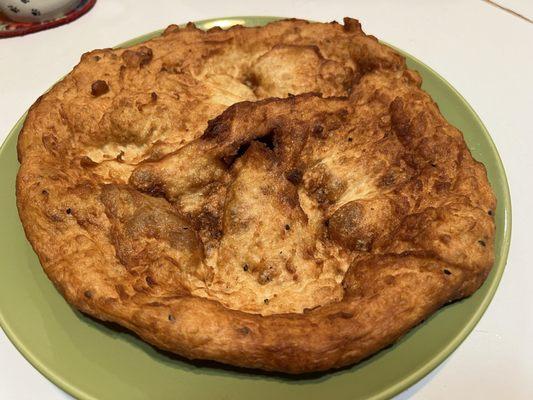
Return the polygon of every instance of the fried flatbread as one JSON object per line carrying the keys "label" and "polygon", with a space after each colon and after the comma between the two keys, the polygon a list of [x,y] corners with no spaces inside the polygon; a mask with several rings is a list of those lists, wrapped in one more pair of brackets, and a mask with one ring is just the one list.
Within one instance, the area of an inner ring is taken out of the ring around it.
{"label": "fried flatbread", "polygon": [[326,370],[354,363],[388,345],[446,303],[472,294],[483,282],[492,267],[495,200],[483,166],[472,158],[461,133],[446,121],[431,98],[420,88],[421,80],[398,53],[362,32],[358,21],[346,18],[344,25],[285,20],[262,27],[200,30],[190,23],[184,30],[171,25],[162,36],[128,49],[98,50],[85,54],[74,70],[32,106],[18,142],[20,168],[17,180],[17,202],[24,229],[46,273],[69,303],[91,316],[123,325],[157,347],[194,359],[208,359],[239,366],[292,373]]}

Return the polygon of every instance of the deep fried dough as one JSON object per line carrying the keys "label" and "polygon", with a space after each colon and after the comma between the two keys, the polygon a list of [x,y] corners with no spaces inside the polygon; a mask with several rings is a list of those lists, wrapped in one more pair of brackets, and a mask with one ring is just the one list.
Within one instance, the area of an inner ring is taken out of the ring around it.
{"label": "deep fried dough", "polygon": [[390,344],[444,304],[471,294],[484,282],[493,262],[494,198],[483,166],[472,158],[461,133],[443,118],[434,102],[420,87],[420,76],[406,68],[402,56],[363,33],[357,20],[345,19],[345,25],[286,20],[258,28],[200,31],[190,24],[185,30],[171,25],[161,37],[128,49],[100,50],[85,54],[77,67],[32,107],[19,140],[20,169],[17,181],[17,201],[24,228],[47,274],[71,305],[97,318],[120,323],[157,347],[191,358],[211,359],[240,366],[295,373],[324,370],[353,363]]}

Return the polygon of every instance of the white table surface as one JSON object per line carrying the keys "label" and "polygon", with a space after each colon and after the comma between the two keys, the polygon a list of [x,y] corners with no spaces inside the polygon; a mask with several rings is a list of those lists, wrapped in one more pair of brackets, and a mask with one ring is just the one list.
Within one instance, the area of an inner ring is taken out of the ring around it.
{"label": "white table surface", "polygon": [[[213,1],[191,0],[168,1],[99,0],[92,11],[73,23],[27,36],[0,40],[0,140],[4,139],[10,129],[36,98],[77,63],[82,53],[96,48],[109,47],[141,34],[164,27],[169,24],[218,17],[240,15],[272,15],[298,17],[324,21],[350,16],[360,19],[365,30],[419,58],[437,71],[461,93],[479,114],[494,139],[504,163],[510,183],[514,219],[511,249],[506,270],[495,297],[479,324],[459,348],[438,368],[419,383],[400,395],[399,399],[533,399],[533,268],[531,264],[531,227],[533,223],[533,159],[529,150],[533,149],[533,25],[481,0],[439,2],[435,1],[361,1],[309,0]],[[0,329],[0,399],[65,399],[71,398],[48,381],[23,358]],[[532,1],[513,0],[512,2],[531,18]]]}

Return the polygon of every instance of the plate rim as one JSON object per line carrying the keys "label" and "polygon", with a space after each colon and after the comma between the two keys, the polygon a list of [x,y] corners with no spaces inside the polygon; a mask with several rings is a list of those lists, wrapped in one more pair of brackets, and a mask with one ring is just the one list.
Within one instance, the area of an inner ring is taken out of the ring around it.
{"label": "plate rim", "polygon": [[[390,398],[409,388],[427,375],[450,356],[469,335],[485,313],[495,294],[506,268],[510,247],[512,228],[512,206],[508,178],[501,157],[493,140],[488,130],[477,113],[461,94],[440,74],[413,55],[385,41],[380,41],[405,56],[420,64],[436,77],[451,91],[457,96],[463,106],[473,117],[475,121],[482,129],[482,134],[486,138],[496,162],[493,167],[497,172],[503,191],[502,200],[504,217],[501,255],[499,263],[494,263],[492,270],[495,274],[486,294],[482,299],[474,314],[464,326],[449,340],[448,344],[435,354],[425,365],[414,372],[378,393],[367,398],[369,400],[378,400]],[[6,322],[0,307],[0,325],[9,340],[24,358],[44,377],[65,392],[80,399],[89,400],[98,400],[95,397],[78,388],[53,372],[26,347]],[[244,16],[219,17],[193,21],[197,26],[223,20],[230,21],[257,19],[262,20],[266,23],[290,17],[248,15]],[[0,146],[0,158],[4,155],[7,142],[20,132],[28,114],[29,108],[17,121],[5,138]],[[135,43],[141,43],[151,38],[162,34],[165,28],[161,28],[138,36],[118,44],[114,48],[129,46]],[[54,85],[63,78],[62,76]]]}

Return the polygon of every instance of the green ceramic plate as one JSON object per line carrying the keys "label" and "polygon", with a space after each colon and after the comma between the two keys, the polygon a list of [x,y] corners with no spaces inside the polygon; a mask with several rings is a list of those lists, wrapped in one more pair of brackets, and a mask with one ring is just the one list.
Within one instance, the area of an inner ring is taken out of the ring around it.
{"label": "green ceramic plate", "polygon": [[[0,151],[0,252],[0,323],[10,339],[31,364],[50,380],[70,394],[83,399],[244,399],[321,399],[334,397],[338,399],[380,399],[393,396],[422,378],[446,358],[470,332],[483,314],[494,294],[504,269],[509,248],[511,221],[511,205],[505,172],[495,146],[479,118],[458,92],[434,71],[405,53],[410,67],[420,72],[424,79],[424,89],[434,97],[446,118],[463,132],[474,157],[486,164],[490,181],[498,199],[495,265],[484,285],[472,297],[445,307],[390,348],[351,368],[319,376],[296,379],[273,375],[257,374],[191,363],[165,355],[130,334],[111,329],[86,317],[69,307],[46,277],[22,230],[15,204],[15,178],[17,171],[16,140],[24,121],[24,115],[10,133]],[[217,25],[227,27],[234,24],[261,25],[275,19],[270,17],[235,17],[198,22],[200,27],[207,28]],[[155,32],[130,41],[126,45],[138,43],[160,34]]]}

